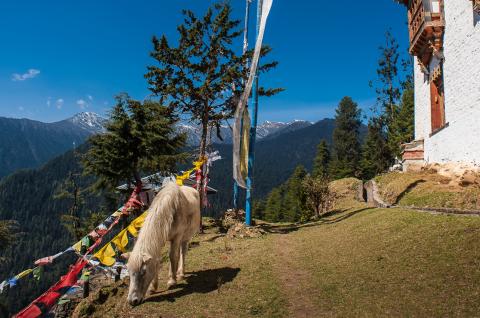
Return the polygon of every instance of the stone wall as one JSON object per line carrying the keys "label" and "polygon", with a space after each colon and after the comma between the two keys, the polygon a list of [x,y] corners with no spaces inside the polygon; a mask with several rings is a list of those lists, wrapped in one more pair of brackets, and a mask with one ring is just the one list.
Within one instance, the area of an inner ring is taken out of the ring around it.
{"label": "stone wall", "polygon": [[[480,165],[480,24],[472,6],[472,2],[467,0],[447,0],[444,7],[446,24],[444,42],[444,58],[445,116],[448,126],[431,136],[430,89],[429,78],[423,74],[415,60],[415,139],[424,139],[424,160],[429,163],[456,162],[465,162]],[[435,57],[431,60],[430,71],[440,61]]]}

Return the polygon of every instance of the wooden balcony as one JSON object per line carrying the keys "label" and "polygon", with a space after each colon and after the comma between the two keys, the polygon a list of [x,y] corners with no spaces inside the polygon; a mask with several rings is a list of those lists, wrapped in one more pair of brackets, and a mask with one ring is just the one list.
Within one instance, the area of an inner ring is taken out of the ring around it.
{"label": "wooden balcony", "polygon": [[410,53],[420,58],[425,62],[426,56],[424,55],[431,55],[433,50],[441,50],[443,46],[443,34],[445,26],[445,23],[442,12],[443,10],[440,6],[440,2],[437,12],[433,12],[430,0],[415,0],[410,3],[408,11],[409,23],[410,49]]}
{"label": "wooden balcony", "polygon": [[[440,52],[443,47],[443,36],[445,25],[443,13],[443,0],[396,0],[399,2],[404,4],[408,9],[409,32],[410,42],[410,53],[413,55],[418,57],[420,62],[426,66],[430,60],[434,50]],[[472,0],[475,1],[480,1],[480,0]]]}

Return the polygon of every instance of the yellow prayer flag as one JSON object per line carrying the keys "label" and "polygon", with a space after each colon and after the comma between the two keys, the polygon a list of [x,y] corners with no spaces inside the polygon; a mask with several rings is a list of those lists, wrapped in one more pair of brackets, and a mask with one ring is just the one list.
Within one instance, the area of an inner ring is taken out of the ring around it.
{"label": "yellow prayer flag", "polygon": [[250,136],[250,119],[247,108],[245,108],[243,116],[243,121],[241,135],[240,161],[240,170],[243,180],[247,179],[248,171],[248,156]]}
{"label": "yellow prayer flag", "polygon": [[81,241],[79,241],[73,245],[72,248],[78,252],[80,252],[81,248]]}
{"label": "yellow prayer flag", "polygon": [[117,235],[111,242],[116,245],[117,249],[121,251],[121,252],[125,252],[126,251],[126,247],[128,244],[128,242],[127,229],[125,229],[120,232]]}
{"label": "yellow prayer flag", "polygon": [[15,276],[16,279],[20,279],[26,276],[32,272],[34,270],[32,269],[28,269],[20,273]]}
{"label": "yellow prayer flag", "polygon": [[120,217],[118,216],[122,215],[122,211],[120,210],[117,211],[112,214],[113,217]]}
{"label": "yellow prayer flag", "polygon": [[115,263],[115,259],[114,257],[116,254],[111,244],[109,243],[101,249],[96,253],[94,255],[101,263],[107,266],[111,266]]}

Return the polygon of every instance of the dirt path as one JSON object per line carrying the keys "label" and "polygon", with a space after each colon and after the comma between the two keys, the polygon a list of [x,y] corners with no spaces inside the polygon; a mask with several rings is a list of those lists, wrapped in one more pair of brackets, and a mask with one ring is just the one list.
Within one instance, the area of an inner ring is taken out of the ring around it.
{"label": "dirt path", "polygon": [[285,235],[278,235],[274,250],[277,260],[274,265],[274,269],[282,286],[282,292],[285,296],[288,302],[288,317],[296,317],[300,318],[311,317],[317,317],[319,312],[311,296],[314,290],[310,282],[311,276],[309,272],[303,268],[299,267],[298,260],[296,256],[295,243],[291,236]]}

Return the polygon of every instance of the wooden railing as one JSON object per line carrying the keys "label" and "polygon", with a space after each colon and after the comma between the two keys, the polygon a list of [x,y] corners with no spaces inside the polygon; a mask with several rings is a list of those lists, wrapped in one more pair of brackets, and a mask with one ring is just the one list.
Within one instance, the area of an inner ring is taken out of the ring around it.
{"label": "wooden railing", "polygon": [[[428,42],[432,39],[427,39],[428,34],[432,34],[432,29],[435,29],[437,35],[439,31],[444,25],[443,14],[438,12],[432,12],[431,4],[426,0],[412,0],[408,8],[409,28],[410,46],[410,50],[413,55],[416,55],[424,51],[425,45],[429,45]],[[480,1],[480,0],[473,0],[476,1]]]}
{"label": "wooden railing", "polygon": [[425,23],[425,9],[422,1],[420,0],[416,0],[412,5],[409,11],[409,27],[410,41],[413,43],[416,39],[418,36],[419,31],[422,32],[423,27]]}

